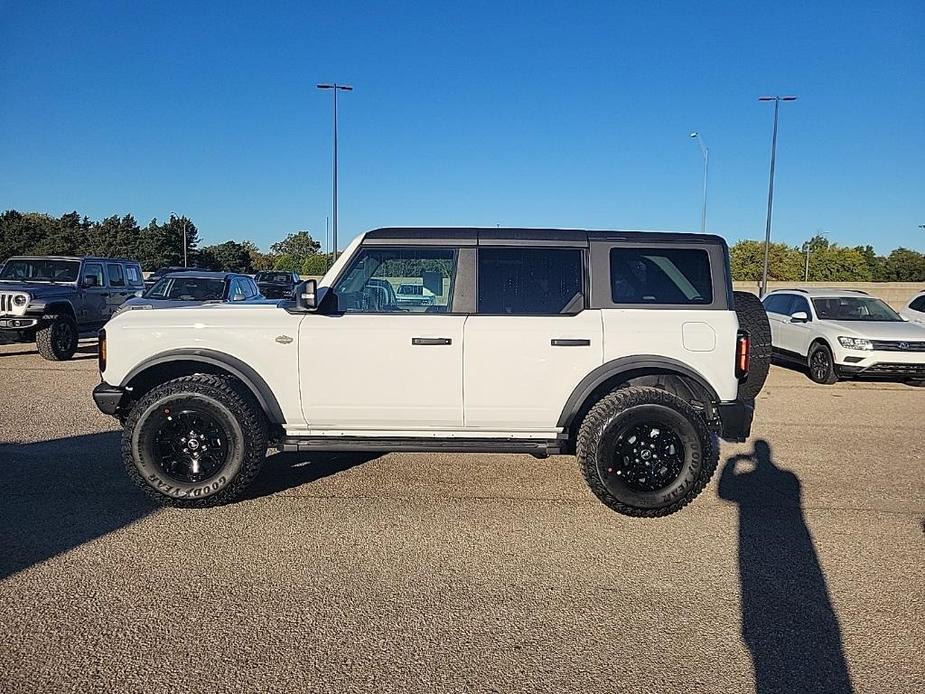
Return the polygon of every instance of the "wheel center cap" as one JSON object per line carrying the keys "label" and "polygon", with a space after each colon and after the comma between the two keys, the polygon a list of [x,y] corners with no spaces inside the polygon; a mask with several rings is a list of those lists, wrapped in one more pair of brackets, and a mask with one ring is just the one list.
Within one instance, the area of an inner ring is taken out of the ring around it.
{"label": "wheel center cap", "polygon": [[643,449],[640,454],[642,459],[644,460],[648,460],[651,456],[651,451],[646,449]]}
{"label": "wheel center cap", "polygon": [[200,443],[198,439],[194,438],[191,438],[188,442],[188,446],[190,450],[196,450],[200,447]]}

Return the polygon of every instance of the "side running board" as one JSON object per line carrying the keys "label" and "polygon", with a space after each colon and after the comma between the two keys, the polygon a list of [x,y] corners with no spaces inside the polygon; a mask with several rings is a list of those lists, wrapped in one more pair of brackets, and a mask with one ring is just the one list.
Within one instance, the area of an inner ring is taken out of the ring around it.
{"label": "side running board", "polygon": [[541,457],[560,454],[564,447],[564,441],[532,439],[463,438],[438,439],[397,437],[393,438],[337,437],[323,436],[325,437],[286,437],[279,443],[279,450],[285,452],[338,451],[397,452],[443,452],[466,453],[521,453]]}

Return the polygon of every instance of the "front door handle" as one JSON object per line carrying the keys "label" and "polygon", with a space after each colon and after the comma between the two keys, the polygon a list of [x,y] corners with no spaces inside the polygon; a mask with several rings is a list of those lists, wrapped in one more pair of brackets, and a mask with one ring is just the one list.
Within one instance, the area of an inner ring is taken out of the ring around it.
{"label": "front door handle", "polygon": [[550,340],[552,346],[591,346],[591,339],[570,339],[554,338]]}
{"label": "front door handle", "polygon": [[414,337],[411,341],[412,345],[420,346],[429,345],[451,345],[452,341],[451,338],[434,338]]}

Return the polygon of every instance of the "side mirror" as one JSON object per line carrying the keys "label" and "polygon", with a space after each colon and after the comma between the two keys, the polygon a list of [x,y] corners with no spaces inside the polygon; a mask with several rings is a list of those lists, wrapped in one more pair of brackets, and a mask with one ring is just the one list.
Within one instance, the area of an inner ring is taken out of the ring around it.
{"label": "side mirror", "polygon": [[86,275],[84,278],[84,287],[98,287],[98,276],[94,275]]}
{"label": "side mirror", "polygon": [[809,318],[806,312],[802,311],[799,311],[792,314],[790,318],[792,323],[804,323],[808,322]]}
{"label": "side mirror", "polygon": [[297,285],[295,289],[295,300],[296,308],[301,311],[313,311],[317,309],[317,280],[307,280]]}

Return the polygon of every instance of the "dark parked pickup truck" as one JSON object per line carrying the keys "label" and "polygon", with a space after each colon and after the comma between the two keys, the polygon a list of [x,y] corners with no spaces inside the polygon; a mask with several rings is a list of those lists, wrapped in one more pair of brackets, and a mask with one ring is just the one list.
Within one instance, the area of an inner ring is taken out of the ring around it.
{"label": "dark parked pickup truck", "polygon": [[95,335],[124,302],[144,287],[141,266],[133,260],[85,257],[45,256],[41,257],[14,257],[7,260],[0,270],[0,334],[22,341],[35,342],[40,355],[49,361],[68,360],[75,354],[79,337]]}
{"label": "dark parked pickup truck", "polygon": [[301,282],[301,278],[297,273],[282,271],[264,271],[256,274],[254,278],[261,293],[266,299],[291,299],[295,286]]}

